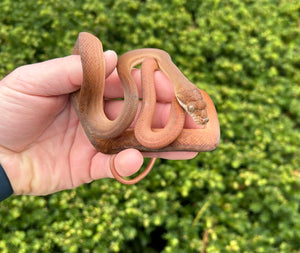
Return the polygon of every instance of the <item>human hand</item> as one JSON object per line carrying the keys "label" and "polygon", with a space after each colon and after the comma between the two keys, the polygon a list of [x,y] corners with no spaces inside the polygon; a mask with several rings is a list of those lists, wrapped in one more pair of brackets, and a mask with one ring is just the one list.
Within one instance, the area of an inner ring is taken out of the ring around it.
{"label": "human hand", "polygon": [[[0,163],[4,168],[13,188],[15,194],[38,195],[44,195],[67,189],[73,188],[100,178],[113,177],[110,170],[110,160],[112,156],[97,152],[87,138],[76,115],[75,111],[70,102],[69,94],[79,89],[82,82],[82,68],[79,56],[74,55],[39,63],[20,67],[0,81]],[[136,173],[143,163],[143,154],[133,148],[120,152],[115,159],[115,167],[122,176],[128,176]],[[157,97],[159,101],[170,102],[174,95],[172,85],[161,72],[155,72],[155,81],[161,85],[156,85]],[[119,97],[122,93],[121,85],[115,70],[106,80],[105,96],[110,98]],[[170,104],[158,103],[153,125],[157,127],[164,125],[167,120]],[[189,159],[195,157],[197,153],[193,152],[171,152],[167,153],[154,153],[146,155],[171,159]],[[109,118],[115,118],[121,109],[122,101],[112,101],[105,104],[105,110]],[[112,51],[105,52],[107,74],[116,67],[117,55]],[[134,70],[133,74],[140,90],[140,70]]]}

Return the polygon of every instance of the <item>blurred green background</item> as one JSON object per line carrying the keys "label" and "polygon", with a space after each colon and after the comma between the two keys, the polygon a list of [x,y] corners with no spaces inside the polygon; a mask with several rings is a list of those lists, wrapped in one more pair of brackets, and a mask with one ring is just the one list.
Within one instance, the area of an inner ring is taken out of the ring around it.
{"label": "blurred green background", "polygon": [[217,108],[221,129],[221,143],[214,152],[200,153],[195,159],[188,161],[174,161],[160,160],[149,176],[136,186],[125,186],[112,179],[100,180],[71,191],[65,191],[44,197],[14,196],[0,203],[0,252],[166,252],[197,252],[204,253],[235,252],[300,253],[300,35],[300,2],[295,0],[103,0],[0,0],[0,74],[1,78],[20,65],[37,62],[70,54],[79,31],[91,32],[102,40],[105,50],[112,49],[121,54],[132,49],[146,47],[157,47],[169,52],[173,60],[188,78],[211,96]]}

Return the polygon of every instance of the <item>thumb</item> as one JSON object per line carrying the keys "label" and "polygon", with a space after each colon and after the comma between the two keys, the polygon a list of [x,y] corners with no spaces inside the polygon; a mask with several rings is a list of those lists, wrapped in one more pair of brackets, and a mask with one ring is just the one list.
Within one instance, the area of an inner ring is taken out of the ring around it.
{"label": "thumb", "polygon": [[[56,96],[70,93],[75,91],[80,88],[83,79],[83,75],[81,61],[79,55],[71,55],[66,57],[54,59],[39,63],[19,67],[1,81],[6,86],[23,93],[38,96]],[[104,53],[106,64],[106,77],[115,69],[117,62],[117,54],[113,51],[109,50]]]}

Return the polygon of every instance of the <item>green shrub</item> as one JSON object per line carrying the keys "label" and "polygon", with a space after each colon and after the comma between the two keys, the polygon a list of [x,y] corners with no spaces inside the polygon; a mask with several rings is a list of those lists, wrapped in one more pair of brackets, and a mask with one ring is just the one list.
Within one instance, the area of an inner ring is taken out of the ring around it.
{"label": "green shrub", "polygon": [[221,127],[221,141],[218,149],[213,152],[199,154],[196,159],[188,161],[171,161],[161,160],[151,174],[136,186],[124,186],[111,179],[100,180],[71,191],[66,191],[45,197],[13,196],[0,204],[0,252],[195,252],[267,252],[298,253],[300,249],[300,120],[300,32],[299,28],[300,2],[295,0],[225,0],[171,0],[102,0],[61,0],[1,0],[0,5],[0,77],[4,76],[18,66],[70,54],[79,31],[88,31],[100,37],[106,49],[114,49],[119,54],[138,47],[157,47],[168,51],[179,68],[195,83],[211,95],[217,108]]}

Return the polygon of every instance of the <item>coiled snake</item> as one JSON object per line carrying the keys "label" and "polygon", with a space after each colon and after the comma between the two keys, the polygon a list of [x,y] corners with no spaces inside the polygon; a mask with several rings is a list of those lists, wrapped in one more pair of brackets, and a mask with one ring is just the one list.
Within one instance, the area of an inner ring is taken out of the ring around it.
{"label": "coiled snake", "polygon": [[[215,149],[219,143],[220,133],[218,118],[213,102],[205,92],[199,89],[184,76],[172,61],[168,53],[158,49],[139,49],[127,52],[120,57],[117,64],[117,71],[123,86],[124,94],[124,104],[121,112],[117,118],[112,121],[107,118],[104,112],[104,97],[103,99],[105,80],[105,61],[101,42],[98,38],[88,33],[83,32],[79,34],[72,53],[80,55],[83,69],[83,83],[81,89],[73,93],[71,97],[73,105],[86,134],[90,141],[98,151],[109,154],[115,154],[126,148],[134,148],[144,152],[187,151],[209,151]],[[154,79],[153,72],[160,69],[170,80],[174,86],[175,96],[172,102],[169,120],[164,129],[152,129],[151,124],[156,102],[156,96],[154,86]],[[133,130],[129,128],[137,112],[139,97],[136,85],[131,74],[132,68],[141,63],[143,95],[142,109]],[[113,156],[110,164],[112,173],[116,179],[125,184],[133,184],[139,181],[149,173],[153,166],[156,158],[151,159],[146,169],[134,179],[128,180],[121,177],[115,169]],[[195,129],[183,129],[186,111],[200,127]]]}

